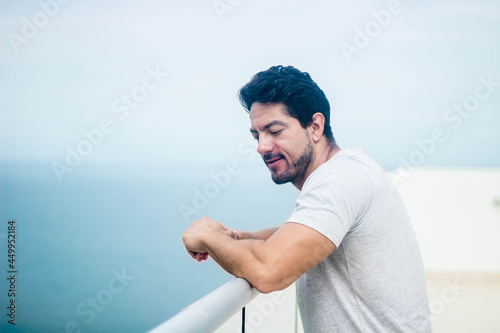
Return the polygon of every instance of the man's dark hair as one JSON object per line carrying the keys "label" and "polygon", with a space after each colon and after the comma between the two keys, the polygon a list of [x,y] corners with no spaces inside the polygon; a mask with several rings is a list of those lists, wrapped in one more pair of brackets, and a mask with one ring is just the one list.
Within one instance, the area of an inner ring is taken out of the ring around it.
{"label": "man's dark hair", "polygon": [[330,105],[324,93],[312,79],[307,72],[302,72],[292,66],[283,67],[279,65],[260,72],[253,76],[251,80],[239,90],[239,98],[242,105],[248,113],[251,107],[254,102],[265,103],[283,103],[286,107],[287,114],[297,119],[304,129],[312,123],[312,116],[319,111],[325,117],[324,134],[327,139],[330,143],[335,143],[335,141],[330,124]]}

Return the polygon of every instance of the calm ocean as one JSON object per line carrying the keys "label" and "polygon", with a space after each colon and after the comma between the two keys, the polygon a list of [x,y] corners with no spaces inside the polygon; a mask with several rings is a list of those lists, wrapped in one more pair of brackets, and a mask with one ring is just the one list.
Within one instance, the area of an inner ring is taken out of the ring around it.
{"label": "calm ocean", "polygon": [[[1,265],[4,276],[1,280],[1,332],[92,332],[142,332],[152,328],[231,278],[212,261],[200,265],[189,258],[182,247],[180,236],[187,225],[179,209],[181,204],[196,209],[193,200],[198,190],[202,193],[207,183],[213,197],[197,203],[206,205],[193,219],[203,215],[208,215],[230,226],[242,229],[256,229],[280,223],[290,214],[297,192],[291,185],[275,186],[264,168],[254,171],[242,165],[242,172],[227,179],[220,178],[219,190],[212,185],[217,183],[208,174],[224,169],[224,165],[190,171],[181,167],[140,167],[125,169],[107,166],[81,166],[59,182],[48,163],[39,165],[4,163],[1,169],[1,227]],[[15,295],[15,326],[8,324],[9,281],[6,237],[9,220],[16,220]]]}

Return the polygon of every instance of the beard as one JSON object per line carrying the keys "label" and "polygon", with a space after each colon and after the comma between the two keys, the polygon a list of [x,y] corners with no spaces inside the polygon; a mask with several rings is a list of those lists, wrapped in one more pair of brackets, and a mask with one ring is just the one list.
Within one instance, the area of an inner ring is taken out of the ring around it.
{"label": "beard", "polygon": [[306,136],[308,141],[306,146],[300,156],[293,164],[293,169],[290,168],[290,166],[284,171],[278,174],[272,174],[273,181],[277,184],[284,184],[288,182],[293,182],[301,180],[304,178],[306,171],[312,161],[314,152],[308,133],[306,131]]}

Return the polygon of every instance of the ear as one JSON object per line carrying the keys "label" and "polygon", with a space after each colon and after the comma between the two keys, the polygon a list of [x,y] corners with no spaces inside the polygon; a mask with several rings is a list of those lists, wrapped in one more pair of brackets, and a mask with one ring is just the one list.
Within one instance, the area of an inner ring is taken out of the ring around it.
{"label": "ear", "polygon": [[313,141],[313,142],[317,142],[320,140],[323,135],[325,120],[325,119],[324,115],[318,112],[312,116],[312,123],[308,126],[310,126],[310,131],[311,131],[310,135]]}

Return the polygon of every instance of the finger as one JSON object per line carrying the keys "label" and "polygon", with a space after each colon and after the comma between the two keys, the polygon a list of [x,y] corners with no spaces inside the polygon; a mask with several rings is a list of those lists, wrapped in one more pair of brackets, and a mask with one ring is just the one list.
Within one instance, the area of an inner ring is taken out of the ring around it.
{"label": "finger", "polygon": [[197,261],[200,262],[206,260],[208,256],[208,253],[198,253]]}

